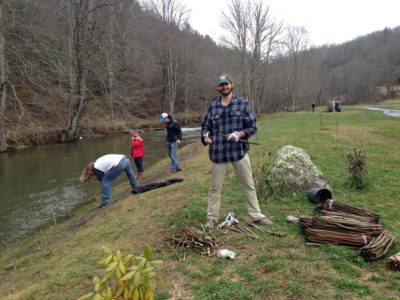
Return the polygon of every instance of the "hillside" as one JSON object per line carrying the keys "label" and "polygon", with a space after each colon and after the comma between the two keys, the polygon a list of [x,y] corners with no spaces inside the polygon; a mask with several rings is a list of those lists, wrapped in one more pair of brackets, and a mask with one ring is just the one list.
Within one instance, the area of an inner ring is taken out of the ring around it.
{"label": "hillside", "polygon": [[[307,245],[297,225],[287,223],[286,215],[310,215],[314,213],[314,205],[308,202],[304,193],[283,193],[272,196],[259,194],[260,208],[276,222],[268,230],[285,234],[281,237],[265,233],[254,239],[242,233],[214,230],[213,234],[224,242],[223,247],[237,252],[235,260],[225,260],[214,257],[205,257],[188,251],[185,260],[179,261],[176,253],[167,247],[163,239],[172,235],[185,225],[197,227],[206,220],[206,200],[210,177],[207,149],[197,142],[182,149],[183,172],[178,174],[185,181],[138,195],[130,195],[127,184],[114,188],[112,200],[114,204],[103,209],[94,209],[99,201],[94,198],[73,213],[72,217],[61,223],[44,228],[32,236],[0,251],[0,293],[3,299],[74,299],[93,290],[92,276],[102,276],[103,269],[99,262],[105,255],[100,246],[105,245],[114,250],[120,249],[125,254],[141,255],[144,244],[150,244],[154,250],[154,258],[165,261],[157,270],[163,283],[157,290],[156,299],[333,299],[395,299],[400,298],[400,273],[388,271],[384,258],[370,264],[365,262],[354,249],[334,245],[316,246]],[[261,146],[252,146],[250,154],[258,185],[262,176],[261,169],[268,161],[268,154],[288,144],[303,148],[309,153],[313,161],[332,184],[334,199],[356,206],[366,208],[381,215],[381,224],[396,236],[400,235],[400,222],[398,216],[398,179],[400,175],[400,119],[384,117],[380,112],[367,110],[356,106],[344,106],[342,113],[324,113],[325,107],[317,107],[317,114],[306,111],[261,116],[258,120],[258,132],[253,141],[260,142]],[[350,189],[347,184],[346,153],[349,148],[360,148],[367,152],[368,187],[362,191]],[[221,221],[229,211],[235,211],[240,221],[247,218],[242,194],[232,170],[228,170],[222,196]],[[145,182],[158,182],[172,177],[167,173],[167,161],[163,160],[146,172]],[[400,101],[379,103],[380,107],[400,109]],[[400,246],[396,245],[388,254],[399,253]]]}

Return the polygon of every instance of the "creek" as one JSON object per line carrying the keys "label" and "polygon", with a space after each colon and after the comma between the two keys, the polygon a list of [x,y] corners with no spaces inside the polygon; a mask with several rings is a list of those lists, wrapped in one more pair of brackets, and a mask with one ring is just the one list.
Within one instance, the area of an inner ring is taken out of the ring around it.
{"label": "creek", "polygon": [[[101,191],[101,185],[95,180],[83,184],[78,181],[83,168],[89,161],[93,161],[104,154],[115,153],[129,155],[131,138],[131,134],[121,134],[112,137],[89,139],[81,139],[73,143],[37,146],[23,151],[4,153],[0,154],[0,241],[6,245],[22,238],[30,232],[43,225],[56,222],[57,218],[71,215],[73,209],[93,197],[99,198]],[[165,145],[165,130],[140,133],[145,142],[145,149],[144,164],[145,170],[158,161],[167,157]],[[183,128],[183,137],[182,146],[198,140],[200,128]],[[122,174],[113,185],[126,181],[126,176]],[[131,160],[132,168],[136,171],[133,160]],[[94,206],[100,203],[96,202]]]}
{"label": "creek", "polygon": [[366,109],[373,110],[382,111],[384,115],[394,117],[400,117],[400,110],[390,109],[382,108],[370,107],[366,107]]}

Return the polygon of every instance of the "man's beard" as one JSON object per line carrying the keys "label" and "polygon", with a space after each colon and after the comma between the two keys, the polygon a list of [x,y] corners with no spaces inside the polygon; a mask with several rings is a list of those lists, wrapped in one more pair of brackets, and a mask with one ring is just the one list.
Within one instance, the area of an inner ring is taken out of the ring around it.
{"label": "man's beard", "polygon": [[227,96],[231,93],[233,92],[233,87],[232,88],[231,87],[228,91],[224,90],[218,92],[223,96]]}

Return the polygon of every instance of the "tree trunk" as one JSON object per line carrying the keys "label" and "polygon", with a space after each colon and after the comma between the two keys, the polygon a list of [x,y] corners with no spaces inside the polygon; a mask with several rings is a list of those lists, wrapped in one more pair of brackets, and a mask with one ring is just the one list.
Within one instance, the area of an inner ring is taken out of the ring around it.
{"label": "tree trunk", "polygon": [[72,71],[70,75],[70,83],[73,84],[69,97],[68,112],[68,117],[66,125],[59,139],[60,142],[70,142],[78,139],[78,135],[80,130],[80,123],[85,105],[86,93],[86,82],[88,75],[90,55],[90,41],[92,41],[92,37],[94,26],[93,0],[75,0],[74,4],[75,4],[74,10],[75,16],[73,47],[72,51],[73,55]]}
{"label": "tree trunk", "polygon": [[2,9],[3,2],[4,1],[0,0],[0,152],[3,152],[7,150],[8,146],[6,142],[5,129],[5,119],[6,97],[6,87],[7,79],[6,62],[5,51],[4,22],[3,18]]}

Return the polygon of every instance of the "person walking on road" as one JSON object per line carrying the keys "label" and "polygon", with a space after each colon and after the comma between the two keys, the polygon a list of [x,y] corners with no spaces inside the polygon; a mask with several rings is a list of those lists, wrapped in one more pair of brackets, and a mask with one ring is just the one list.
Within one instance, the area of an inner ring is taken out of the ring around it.
{"label": "person walking on road", "polygon": [[180,124],[175,120],[173,119],[172,115],[163,112],[160,116],[160,122],[164,123],[166,127],[167,137],[166,135],[167,145],[167,153],[171,160],[170,169],[171,173],[175,173],[182,170],[177,156],[177,150],[182,139],[182,133]]}
{"label": "person walking on road", "polygon": [[83,170],[82,174],[79,178],[81,182],[86,182],[95,177],[101,182],[102,188],[102,192],[101,203],[98,208],[104,207],[110,204],[111,190],[111,185],[122,172],[125,172],[130,183],[132,189],[132,193],[137,193],[138,189],[138,183],[133,171],[131,167],[129,159],[125,155],[119,154],[107,154],[99,158],[94,162],[89,162]]}
{"label": "person walking on road", "polygon": [[268,217],[261,213],[254,184],[251,165],[248,153],[249,144],[245,141],[256,133],[257,129],[256,124],[256,120],[252,112],[248,101],[233,94],[233,82],[231,76],[222,73],[217,80],[217,90],[220,96],[211,103],[208,108],[201,126],[201,140],[204,145],[209,147],[209,157],[212,163],[211,171],[212,175],[212,180],[208,195],[207,220],[204,227],[208,230],[213,229],[219,218],[221,191],[228,164],[232,165],[246,197],[246,207],[251,220],[256,223],[270,225],[273,223]]}

